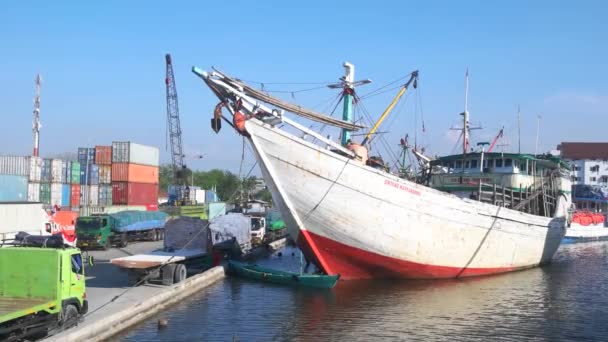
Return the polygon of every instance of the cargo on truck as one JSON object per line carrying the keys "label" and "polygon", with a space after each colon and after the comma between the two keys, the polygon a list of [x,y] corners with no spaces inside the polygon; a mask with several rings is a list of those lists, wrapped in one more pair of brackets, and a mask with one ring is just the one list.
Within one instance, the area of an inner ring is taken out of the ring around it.
{"label": "cargo on truck", "polygon": [[[0,303],[0,341],[10,341],[38,339],[55,332],[77,325],[87,311],[88,307],[85,290],[85,269],[82,255],[79,249],[64,245],[60,236],[33,236],[21,231],[10,243],[3,239],[0,245]],[[88,262],[92,265],[92,259]]]}
{"label": "cargo on truck", "polygon": [[163,239],[165,226],[168,216],[166,213],[157,211],[123,211],[121,212],[106,214],[95,214],[91,216],[82,216],[77,219],[76,226],[77,246],[81,248],[100,248],[107,249],[113,246],[126,247],[129,241],[143,240],[156,241]]}
{"label": "cargo on truck", "polygon": [[159,282],[165,285],[169,285],[183,281],[187,275],[204,271],[212,266],[211,248],[212,244],[207,220],[191,217],[177,217],[166,222],[165,229],[165,238],[163,244],[163,248],[147,253],[112,259],[110,262],[126,271],[130,284],[134,285],[149,282]]}

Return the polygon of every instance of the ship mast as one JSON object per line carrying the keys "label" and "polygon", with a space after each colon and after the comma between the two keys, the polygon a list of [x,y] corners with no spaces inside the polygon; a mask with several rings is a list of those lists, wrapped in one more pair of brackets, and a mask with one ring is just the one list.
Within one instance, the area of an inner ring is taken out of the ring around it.
{"label": "ship mast", "polygon": [[36,86],[34,102],[34,106],[33,115],[34,115],[33,122],[33,156],[38,158],[39,154],[39,134],[40,124],[39,119],[40,109],[40,93],[41,79],[40,74],[37,74],[36,80],[35,82]]}
{"label": "ship mast", "polygon": [[[343,89],[342,97],[343,103],[343,121],[350,123],[353,123],[353,110],[354,92],[355,86],[371,83],[371,80],[367,79],[358,81],[354,81],[354,74],[355,68],[353,64],[349,62],[344,62],[343,66],[345,69],[345,75],[340,78],[341,82],[336,84],[331,84],[327,87],[332,89],[339,88]],[[351,133],[352,129],[348,128],[342,128],[342,134],[341,145],[346,146],[351,137]]]}
{"label": "ship mast", "polygon": [[[353,122],[353,108],[354,80],[354,65],[346,61],[343,65],[345,69],[345,74],[343,80],[344,87],[343,94],[343,120],[347,122]],[[343,146],[346,146],[349,141],[351,137],[351,131],[343,127],[342,132],[342,140],[341,142]]]}
{"label": "ship mast", "polygon": [[469,81],[468,76],[468,66],[466,70],[465,81],[465,91],[464,108],[464,112],[462,113],[463,119],[463,158],[467,157],[466,156],[469,143],[469,124],[468,101],[468,85]]}

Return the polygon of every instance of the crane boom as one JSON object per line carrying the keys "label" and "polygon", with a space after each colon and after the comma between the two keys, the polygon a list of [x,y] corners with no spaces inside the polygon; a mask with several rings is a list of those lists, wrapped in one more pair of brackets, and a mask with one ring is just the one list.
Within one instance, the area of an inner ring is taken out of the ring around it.
{"label": "crane boom", "polygon": [[[178,102],[177,94],[172,63],[172,59],[170,54],[166,54],[165,58],[166,62],[166,77],[165,81],[166,85],[167,115],[167,130],[168,138],[170,142],[171,150],[173,174],[173,184],[176,185],[181,186],[185,185],[185,176],[184,172],[186,168],[182,145],[182,133],[180,124]],[[183,200],[184,195],[180,190],[178,193],[178,200]]]}
{"label": "crane boom", "polygon": [[492,151],[499,138],[501,138],[503,136],[504,130],[504,126],[499,132],[495,138],[493,140],[490,146],[486,152],[488,153]]}

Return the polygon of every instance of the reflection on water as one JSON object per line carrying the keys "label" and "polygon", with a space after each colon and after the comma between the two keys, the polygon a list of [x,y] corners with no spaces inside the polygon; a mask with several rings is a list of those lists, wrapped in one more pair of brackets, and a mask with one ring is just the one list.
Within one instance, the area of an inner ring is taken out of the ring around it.
{"label": "reflection on water", "polygon": [[[539,268],[502,275],[468,279],[437,281],[385,281],[341,282],[332,290],[312,290],[292,288],[228,278],[162,315],[169,320],[168,328],[158,331],[155,317],[119,338],[124,341],[232,341],[234,336],[240,341],[342,341],[363,340],[368,341],[391,340],[541,340],[545,341],[566,340],[608,340],[608,242],[561,246],[552,264]],[[282,257],[272,256],[258,263],[284,269],[297,270],[300,264],[299,254],[288,248]]]}

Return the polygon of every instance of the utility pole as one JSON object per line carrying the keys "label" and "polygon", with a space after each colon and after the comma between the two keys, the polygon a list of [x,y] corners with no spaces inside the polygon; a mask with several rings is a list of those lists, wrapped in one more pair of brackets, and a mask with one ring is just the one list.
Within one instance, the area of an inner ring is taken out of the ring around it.
{"label": "utility pole", "polygon": [[521,154],[521,128],[520,111],[520,107],[518,103],[518,154]]}
{"label": "utility pole", "polygon": [[535,155],[539,154],[538,153],[539,136],[540,126],[541,114],[537,115],[537,127],[536,140]]}
{"label": "utility pole", "polygon": [[40,95],[41,79],[40,74],[37,74],[35,82],[36,87],[35,88],[34,108],[33,113],[34,118],[33,119],[33,157],[39,157],[39,135],[40,123],[39,119],[40,111]]}

